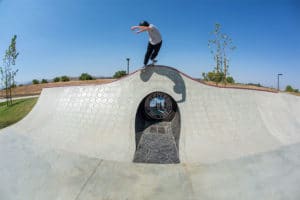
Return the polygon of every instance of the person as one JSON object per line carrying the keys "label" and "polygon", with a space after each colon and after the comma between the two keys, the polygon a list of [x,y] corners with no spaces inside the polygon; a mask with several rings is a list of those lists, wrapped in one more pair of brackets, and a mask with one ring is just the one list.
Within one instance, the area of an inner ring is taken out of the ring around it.
{"label": "person", "polygon": [[150,24],[146,21],[141,21],[139,24],[139,26],[133,26],[132,25],[131,30],[136,32],[135,33],[139,34],[139,33],[147,31],[149,36],[149,40],[147,50],[145,54],[144,61],[144,66],[147,66],[150,58],[153,66],[157,61],[155,58],[156,58],[160,50],[162,43],[162,38],[160,33],[157,27],[152,24]]}

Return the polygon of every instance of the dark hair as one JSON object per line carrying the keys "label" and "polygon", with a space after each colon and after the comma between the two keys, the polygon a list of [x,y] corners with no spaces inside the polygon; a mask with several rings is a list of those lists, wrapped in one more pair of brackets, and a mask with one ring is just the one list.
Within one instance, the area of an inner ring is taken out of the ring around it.
{"label": "dark hair", "polygon": [[139,24],[139,26],[149,26],[149,23],[146,21],[141,21]]}

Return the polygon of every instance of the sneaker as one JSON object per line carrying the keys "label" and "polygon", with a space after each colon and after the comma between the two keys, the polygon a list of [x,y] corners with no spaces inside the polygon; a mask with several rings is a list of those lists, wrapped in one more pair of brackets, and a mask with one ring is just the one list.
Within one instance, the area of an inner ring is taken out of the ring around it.
{"label": "sneaker", "polygon": [[152,60],[150,61],[152,61],[151,65],[156,65],[154,64],[158,61],[154,59]]}
{"label": "sneaker", "polygon": [[144,65],[141,69],[142,72],[144,72],[148,66],[149,65]]}

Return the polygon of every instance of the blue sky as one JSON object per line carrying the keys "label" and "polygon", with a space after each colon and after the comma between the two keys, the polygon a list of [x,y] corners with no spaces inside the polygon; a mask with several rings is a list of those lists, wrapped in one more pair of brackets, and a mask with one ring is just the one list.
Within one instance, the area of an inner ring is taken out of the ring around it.
{"label": "blue sky", "polygon": [[127,1],[123,0],[0,0],[0,58],[2,58],[14,33],[18,36],[17,45],[20,55],[17,60],[18,75],[16,80],[20,83],[42,78],[51,79],[59,75],[79,76],[83,71],[96,76],[111,76],[116,71],[126,69],[126,57],[131,58],[130,67],[131,71],[141,68],[148,38],[147,34],[133,34],[129,28],[144,19],[154,24],[159,28],[163,38],[163,45],[158,58],[160,64],[174,67],[193,77],[201,77],[202,72],[213,70],[214,62],[207,45],[208,40],[215,23],[221,23],[223,31],[231,37],[237,49],[231,53],[230,72],[237,82],[247,83],[251,82],[276,87],[277,81],[276,77],[277,73],[284,73],[281,78],[282,88],[289,84],[296,88],[300,88],[300,0],[189,0],[154,0],[150,1],[136,0]]}

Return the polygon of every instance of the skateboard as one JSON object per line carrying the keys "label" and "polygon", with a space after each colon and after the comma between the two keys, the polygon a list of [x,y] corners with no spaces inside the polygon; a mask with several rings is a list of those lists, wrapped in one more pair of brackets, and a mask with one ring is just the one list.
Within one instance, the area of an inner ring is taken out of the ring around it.
{"label": "skateboard", "polygon": [[151,62],[150,66],[155,66],[155,65],[157,62],[157,60],[152,60],[152,64]]}

